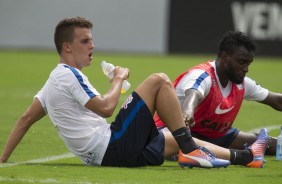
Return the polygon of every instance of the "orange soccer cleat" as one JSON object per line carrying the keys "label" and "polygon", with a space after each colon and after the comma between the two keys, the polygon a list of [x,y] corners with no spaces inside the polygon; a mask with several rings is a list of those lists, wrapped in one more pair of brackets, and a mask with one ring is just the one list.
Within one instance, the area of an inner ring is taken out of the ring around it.
{"label": "orange soccer cleat", "polygon": [[258,135],[257,140],[249,147],[248,148],[246,144],[245,146],[247,150],[248,149],[252,152],[253,156],[253,161],[248,164],[247,163],[247,167],[258,168],[263,168],[264,166],[264,157],[265,151],[267,147],[267,142],[269,138],[269,136],[267,131],[264,127],[263,129],[261,129],[259,134]]}
{"label": "orange soccer cleat", "polygon": [[199,147],[199,148],[188,154],[184,154],[180,149],[178,157],[178,162],[181,168],[184,168],[184,166],[188,166],[190,168],[194,167],[209,168],[216,168],[225,167],[225,168],[230,165],[230,161],[222,159],[216,158],[217,157],[213,154],[207,149],[203,147]]}

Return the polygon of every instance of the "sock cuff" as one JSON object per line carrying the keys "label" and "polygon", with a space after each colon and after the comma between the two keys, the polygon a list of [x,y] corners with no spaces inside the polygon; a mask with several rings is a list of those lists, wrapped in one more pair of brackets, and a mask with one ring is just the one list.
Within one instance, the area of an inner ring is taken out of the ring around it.
{"label": "sock cuff", "polygon": [[192,137],[191,134],[190,129],[186,127],[182,127],[182,128],[176,130],[172,132],[172,135],[175,137],[173,138],[179,139],[183,139],[181,138],[186,139],[188,136],[188,138]]}

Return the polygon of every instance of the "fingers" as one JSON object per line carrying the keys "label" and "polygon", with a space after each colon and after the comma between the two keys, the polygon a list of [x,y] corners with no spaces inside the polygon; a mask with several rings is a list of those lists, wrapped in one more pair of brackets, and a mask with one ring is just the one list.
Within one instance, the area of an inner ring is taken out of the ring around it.
{"label": "fingers", "polygon": [[127,78],[129,78],[130,70],[128,68],[128,73]]}
{"label": "fingers", "polygon": [[183,116],[184,122],[186,126],[190,127],[194,127],[195,126],[195,122],[193,117],[191,117],[184,113]]}
{"label": "fingers", "polygon": [[129,74],[130,72],[128,68],[124,68],[119,66],[115,66],[117,67],[115,68],[117,73],[125,79],[129,78]]}
{"label": "fingers", "polygon": [[195,123],[192,119],[192,121],[188,119],[184,119],[185,125],[190,127],[194,127],[195,125]]}

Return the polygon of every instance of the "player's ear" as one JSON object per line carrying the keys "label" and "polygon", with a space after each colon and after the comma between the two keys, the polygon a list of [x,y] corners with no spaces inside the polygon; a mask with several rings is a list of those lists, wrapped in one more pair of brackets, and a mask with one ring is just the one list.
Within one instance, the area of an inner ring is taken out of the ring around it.
{"label": "player's ear", "polygon": [[65,52],[70,53],[71,51],[71,47],[70,43],[66,42],[64,42],[62,48]]}
{"label": "player's ear", "polygon": [[220,57],[223,61],[224,61],[228,59],[230,55],[230,54],[223,50],[222,52],[221,50]]}

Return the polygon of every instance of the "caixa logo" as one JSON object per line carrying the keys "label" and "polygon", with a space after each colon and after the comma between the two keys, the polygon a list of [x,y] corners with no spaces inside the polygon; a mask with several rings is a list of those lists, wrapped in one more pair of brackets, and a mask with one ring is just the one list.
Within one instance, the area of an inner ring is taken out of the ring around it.
{"label": "caixa logo", "polygon": [[233,1],[231,5],[232,14],[234,25],[235,30],[239,29],[241,31],[246,33],[256,40],[282,40],[282,7],[279,3],[271,2],[248,2],[242,3],[237,1]]}
{"label": "caixa logo", "polygon": [[232,126],[233,122],[220,122],[222,123],[217,122],[213,122],[209,120],[204,120],[200,122],[200,124],[203,128],[204,127],[208,129],[211,129],[218,132],[224,132],[230,128]]}

